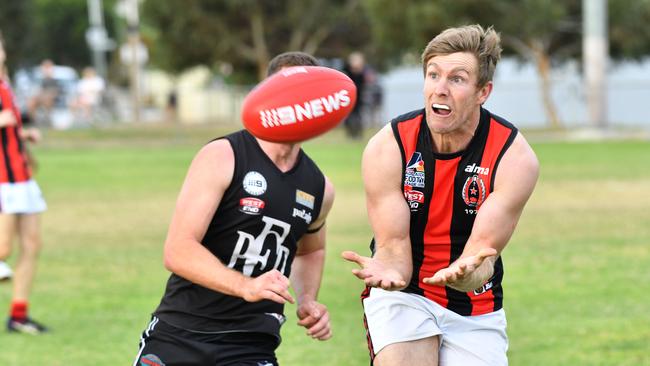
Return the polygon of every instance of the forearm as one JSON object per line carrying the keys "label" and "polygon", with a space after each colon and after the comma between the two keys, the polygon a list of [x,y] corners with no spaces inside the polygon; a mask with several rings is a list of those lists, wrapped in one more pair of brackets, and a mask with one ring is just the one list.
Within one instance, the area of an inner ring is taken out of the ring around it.
{"label": "forearm", "polygon": [[312,300],[316,302],[321,282],[325,258],[325,250],[322,248],[312,252],[296,256],[292,266],[292,272],[290,278],[298,303],[299,304]]}
{"label": "forearm", "polygon": [[179,240],[174,243],[168,243],[165,247],[165,267],[177,275],[191,282],[218,292],[229,295],[243,298],[245,294],[243,290],[250,278],[237,271],[227,267],[223,263],[201,244],[192,240]]}
{"label": "forearm", "polygon": [[410,239],[408,238],[387,240],[382,243],[376,240],[375,251],[373,258],[378,259],[387,266],[386,267],[397,271],[407,284],[409,283],[412,273],[412,257]]}

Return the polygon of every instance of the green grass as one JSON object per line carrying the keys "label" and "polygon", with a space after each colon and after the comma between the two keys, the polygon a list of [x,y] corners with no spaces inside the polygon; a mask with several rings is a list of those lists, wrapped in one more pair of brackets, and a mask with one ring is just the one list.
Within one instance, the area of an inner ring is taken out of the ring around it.
{"label": "green grass", "polygon": [[[48,200],[49,210],[43,217],[44,247],[31,303],[31,315],[53,328],[53,333],[37,337],[0,333],[0,365],[130,365],[138,347],[139,337],[162,293],[168,274],[162,266],[162,245],[177,194],[190,160],[203,143],[228,131],[228,127],[205,127],[181,128],[168,126],[101,130],[49,131],[44,144],[34,149],[40,163],[38,180]],[[505,307],[509,317],[510,365],[650,365],[648,346],[650,338],[650,269],[650,209],[650,143],[629,141],[592,143],[539,143],[533,144],[542,164],[541,180],[520,222],[519,227],[505,251]],[[328,255],[320,298],[330,309],[335,337],[326,342],[312,341],[296,323],[294,306],[287,306],[288,323],[283,328],[284,343],[277,352],[282,365],[368,365],[359,294],[363,285],[350,274],[351,265],[338,258],[341,250],[350,249],[366,252],[370,236],[360,175],[360,157],[365,143],[346,141],[338,130],[304,146],[337,187],[337,197],[328,224]],[[0,284],[0,310],[8,308],[10,296],[10,284]]]}

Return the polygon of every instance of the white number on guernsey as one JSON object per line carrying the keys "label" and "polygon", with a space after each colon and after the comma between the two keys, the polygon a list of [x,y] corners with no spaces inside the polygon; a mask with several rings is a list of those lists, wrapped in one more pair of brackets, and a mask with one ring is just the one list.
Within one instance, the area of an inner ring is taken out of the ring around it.
{"label": "white number on guernsey", "polygon": [[267,268],[269,258],[271,250],[267,249],[262,253],[265,240],[270,235],[276,236],[276,261],[272,267],[284,273],[289,254],[289,249],[282,245],[289,233],[291,225],[279,220],[265,216],[261,218],[265,222],[265,226],[260,234],[256,237],[248,233],[242,231],[238,231],[239,236],[231,258],[228,267],[233,269],[239,259],[243,259],[245,262],[242,273],[247,276],[251,276],[255,267],[259,264],[262,269]]}

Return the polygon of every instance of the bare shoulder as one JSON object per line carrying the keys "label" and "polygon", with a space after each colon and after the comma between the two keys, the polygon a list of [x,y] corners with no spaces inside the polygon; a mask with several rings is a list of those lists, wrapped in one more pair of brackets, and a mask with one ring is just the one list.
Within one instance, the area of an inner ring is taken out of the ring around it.
{"label": "bare shoulder", "polygon": [[364,165],[369,162],[366,160],[374,160],[378,164],[382,164],[383,159],[393,159],[397,158],[400,159],[399,147],[392,131],[391,125],[387,124],[372,137],[371,137],[366,146],[363,155]]}
{"label": "bare shoulder", "polygon": [[328,215],[333,205],[335,197],[335,188],[333,184],[327,176],[325,176],[325,181],[324,194],[322,202],[320,214],[318,219],[312,226],[320,225],[325,219]]}
{"label": "bare shoulder", "polygon": [[223,187],[229,185],[233,176],[235,165],[235,157],[233,149],[228,140],[224,139],[218,139],[207,144],[202,147],[193,159],[188,176],[207,178]]}
{"label": "bare shoulder", "polygon": [[496,190],[505,189],[521,193],[526,199],[531,194],[539,175],[539,162],[535,153],[532,148],[521,133],[518,133],[512,144],[505,153],[501,160],[496,174],[494,186]]}
{"label": "bare shoulder", "polygon": [[402,172],[402,159],[398,144],[394,136],[390,125],[387,125],[370,139],[363,153],[362,166],[362,172],[367,193],[371,194],[375,192],[380,195],[387,190],[400,189],[401,176]]}
{"label": "bare shoulder", "polygon": [[535,153],[532,148],[521,133],[518,134],[510,147],[503,156],[501,164],[509,165],[513,165],[518,169],[523,169],[531,173],[537,175],[539,168],[539,162]]}

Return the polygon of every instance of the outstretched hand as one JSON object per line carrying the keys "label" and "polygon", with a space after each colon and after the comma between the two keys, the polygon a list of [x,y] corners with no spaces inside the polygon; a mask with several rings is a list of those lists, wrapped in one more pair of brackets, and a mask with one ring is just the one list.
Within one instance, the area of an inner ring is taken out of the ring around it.
{"label": "outstretched hand", "polygon": [[315,339],[323,341],[332,337],[332,333],[330,323],[329,313],[325,305],[321,304],[316,301],[308,301],[299,305],[297,311],[298,325],[305,327],[307,330],[307,335]]}
{"label": "outstretched hand", "polygon": [[[459,259],[446,268],[444,268],[438,271],[431,277],[423,278],[423,282],[426,284],[442,286],[449,286],[455,289],[455,285],[463,285],[465,281],[468,281],[477,268],[489,257],[493,257],[498,254],[497,250],[493,248],[483,248],[475,255],[469,256]],[[479,283],[476,287],[480,286]]]}
{"label": "outstretched hand", "polygon": [[370,287],[379,287],[385,290],[400,290],[406,287],[406,279],[396,270],[390,268],[379,259],[377,258],[362,256],[352,251],[345,251],[341,254],[343,258],[351,262],[358,264],[361,268],[359,269],[353,269],[352,272],[356,277],[364,281],[365,284]]}
{"label": "outstretched hand", "polygon": [[244,294],[243,298],[249,302],[255,302],[267,299],[284,305],[287,302],[294,303],[294,299],[289,292],[289,287],[290,283],[289,279],[276,269],[274,269],[255,278],[249,278],[243,290]]}

